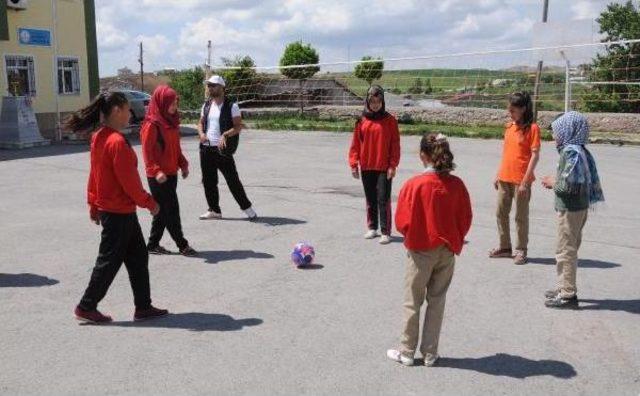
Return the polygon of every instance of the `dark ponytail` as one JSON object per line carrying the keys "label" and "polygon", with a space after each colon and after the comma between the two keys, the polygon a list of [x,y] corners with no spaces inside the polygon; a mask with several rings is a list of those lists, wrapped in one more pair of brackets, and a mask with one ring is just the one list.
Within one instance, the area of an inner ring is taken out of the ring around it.
{"label": "dark ponytail", "polygon": [[446,137],[441,134],[425,134],[421,141],[420,147],[421,151],[431,159],[434,169],[439,172],[445,172],[447,173],[455,169],[454,156],[450,149],[450,147]]}
{"label": "dark ponytail", "polygon": [[117,106],[120,107],[128,103],[126,96],[120,92],[105,91],[101,93],[86,107],[79,110],[67,118],[65,122],[65,129],[76,132],[94,128],[100,123],[101,115],[108,117],[111,113],[112,109]]}
{"label": "dark ponytail", "polygon": [[533,102],[529,93],[525,91],[521,91],[510,95],[509,100],[509,105],[520,108],[525,108],[521,125],[522,129],[526,132],[530,128],[534,121]]}

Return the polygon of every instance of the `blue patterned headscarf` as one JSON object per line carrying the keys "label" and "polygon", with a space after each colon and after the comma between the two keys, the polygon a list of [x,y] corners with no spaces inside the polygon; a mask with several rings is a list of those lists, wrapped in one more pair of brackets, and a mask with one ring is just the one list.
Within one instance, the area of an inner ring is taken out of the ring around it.
{"label": "blue patterned headscarf", "polygon": [[552,124],[553,133],[557,143],[558,147],[562,147],[566,145],[587,145],[590,131],[588,121],[584,115],[575,111],[570,111],[555,120]]}
{"label": "blue patterned headscarf", "polygon": [[604,201],[604,197],[597,169],[594,158],[585,146],[588,142],[590,128],[586,118],[583,114],[573,111],[564,114],[552,123],[553,134],[557,144],[560,155],[565,157],[565,168],[560,170],[558,182],[566,186],[568,191],[575,193],[586,190],[589,196],[589,204],[592,205],[598,202]]}

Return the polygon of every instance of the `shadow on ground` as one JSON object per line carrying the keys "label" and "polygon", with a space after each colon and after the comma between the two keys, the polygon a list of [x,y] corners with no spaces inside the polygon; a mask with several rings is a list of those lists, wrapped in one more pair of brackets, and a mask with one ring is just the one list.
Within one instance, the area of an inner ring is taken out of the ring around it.
{"label": "shadow on ground", "polygon": [[170,314],[164,317],[145,321],[133,322],[113,322],[108,326],[127,327],[154,328],[177,329],[181,329],[193,331],[237,331],[241,330],[245,327],[250,327],[259,325],[263,323],[262,319],[255,318],[237,319],[225,314],[203,313],[192,312],[188,313],[180,313]]}
{"label": "shadow on ground", "polygon": [[553,360],[534,360],[518,356],[502,353],[490,356],[478,358],[440,358],[435,365],[438,367],[444,367],[474,371],[485,374],[496,376],[503,376],[521,379],[537,376],[552,376],[558,378],[567,379],[575,377],[577,374],[573,366],[565,362]]}
{"label": "shadow on ground", "polygon": [[12,274],[0,273],[0,287],[36,287],[49,286],[54,285],[59,283],[58,280],[35,274],[30,273]]}

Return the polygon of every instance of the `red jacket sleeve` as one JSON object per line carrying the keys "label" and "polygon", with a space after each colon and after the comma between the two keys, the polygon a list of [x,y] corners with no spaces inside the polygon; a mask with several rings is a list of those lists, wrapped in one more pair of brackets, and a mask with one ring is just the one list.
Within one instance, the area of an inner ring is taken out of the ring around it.
{"label": "red jacket sleeve", "polygon": [[397,119],[393,118],[392,121],[392,131],[390,151],[390,160],[389,164],[390,168],[397,168],[399,164],[400,160],[400,152],[401,154],[400,145],[400,136]]}
{"label": "red jacket sleeve", "polygon": [[361,141],[360,143],[360,121],[358,121],[355,126],[354,130],[351,144],[349,152],[349,164],[351,168],[355,168],[359,165]]}
{"label": "red jacket sleeve", "polygon": [[143,126],[141,132],[141,140],[143,157],[147,174],[155,177],[161,170],[156,152],[158,129],[155,125],[150,122],[146,122]]}
{"label": "red jacket sleeve", "polygon": [[395,219],[396,227],[397,231],[405,236],[411,225],[412,213],[413,210],[412,193],[411,186],[405,184],[401,189],[398,199],[397,203]]}
{"label": "red jacket sleeve", "polygon": [[473,218],[470,198],[467,188],[461,180],[461,195],[459,201],[458,220],[458,228],[462,233],[463,238],[467,235],[470,229],[472,222],[472,218]]}
{"label": "red jacket sleeve", "polygon": [[189,163],[185,156],[184,156],[182,151],[181,146],[180,138],[178,138],[178,154],[179,152],[178,162],[179,168],[183,170],[188,168],[189,167]]}
{"label": "red jacket sleeve", "polygon": [[90,208],[90,213],[93,219],[95,214],[97,214],[98,209],[96,204],[97,196],[97,189],[95,171],[96,173],[96,167],[94,164],[94,160],[93,143],[95,139],[95,135],[93,135],[91,139],[91,147],[92,149],[90,155],[90,168],[88,181],[87,186],[87,202]]}
{"label": "red jacket sleeve", "polygon": [[137,161],[135,153],[131,147],[123,140],[116,142],[111,146],[114,172],[118,181],[126,194],[134,201],[137,206],[149,209],[155,208],[157,204],[150,194],[145,191],[142,185],[137,168]]}

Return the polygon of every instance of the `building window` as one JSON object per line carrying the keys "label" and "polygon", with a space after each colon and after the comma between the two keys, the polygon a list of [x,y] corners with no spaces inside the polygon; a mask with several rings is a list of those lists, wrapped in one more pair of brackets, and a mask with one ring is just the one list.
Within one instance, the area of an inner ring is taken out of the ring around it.
{"label": "building window", "polygon": [[58,58],[57,64],[58,74],[58,94],[80,94],[79,61],[75,58]]}
{"label": "building window", "polygon": [[35,70],[34,65],[34,60],[32,56],[6,55],[5,60],[6,72],[8,91],[12,94],[19,96],[36,96]]}

